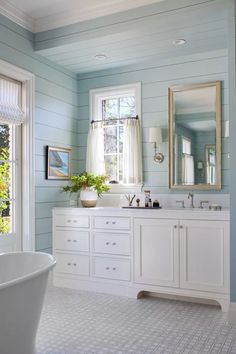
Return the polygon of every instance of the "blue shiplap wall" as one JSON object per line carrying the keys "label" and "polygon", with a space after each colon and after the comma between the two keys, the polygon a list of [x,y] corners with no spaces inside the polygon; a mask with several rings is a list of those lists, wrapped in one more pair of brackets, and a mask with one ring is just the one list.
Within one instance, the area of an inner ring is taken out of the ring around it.
{"label": "blue shiplap wall", "polygon": [[[130,67],[96,72],[78,76],[79,90],[79,164],[81,172],[85,167],[86,147],[86,140],[89,123],[89,90],[102,87],[140,82],[142,83],[142,116],[143,138],[143,154],[144,176],[145,186],[150,187],[153,193],[169,193],[168,184],[168,142],[167,138],[168,120],[168,87],[174,85],[205,82],[218,80],[222,80],[222,120],[229,120],[228,91],[228,54],[226,50],[220,50],[214,52],[204,53],[186,57],[172,58],[165,60]],[[151,144],[147,142],[148,132],[148,128],[154,126],[163,126],[165,133],[165,140],[160,148],[166,157],[162,165],[153,163],[153,148]],[[229,161],[228,157],[229,147],[229,143],[228,138],[222,138],[222,145],[223,177],[223,188],[219,193],[229,193]]]}
{"label": "blue shiplap wall", "polygon": [[48,145],[73,148],[72,159],[72,169],[77,173],[78,157],[78,144],[79,138],[77,126],[78,112],[78,99],[77,80],[75,75],[34,53],[33,48],[33,35],[10,21],[4,17],[0,15],[0,59],[4,60],[17,66],[34,73],[36,79],[35,106],[35,150],[36,194],[36,249],[51,252],[52,240],[52,206],[59,206],[67,204],[68,196],[61,192],[61,186],[67,182],[45,180],[45,146]]}

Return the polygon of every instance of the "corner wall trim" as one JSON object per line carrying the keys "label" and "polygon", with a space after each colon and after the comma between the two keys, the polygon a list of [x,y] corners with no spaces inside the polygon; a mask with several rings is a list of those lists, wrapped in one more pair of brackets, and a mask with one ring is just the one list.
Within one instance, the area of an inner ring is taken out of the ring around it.
{"label": "corner wall trim", "polygon": [[236,304],[235,302],[231,302],[229,308],[228,317],[228,321],[231,325],[232,324],[236,325]]}

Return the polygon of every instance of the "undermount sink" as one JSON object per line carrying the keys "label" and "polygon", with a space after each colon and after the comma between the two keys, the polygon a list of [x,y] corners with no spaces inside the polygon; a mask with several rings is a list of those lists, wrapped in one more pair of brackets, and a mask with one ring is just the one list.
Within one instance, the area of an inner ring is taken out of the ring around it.
{"label": "undermount sink", "polygon": [[122,206],[122,208],[129,209],[143,209],[147,210],[152,209],[150,210],[157,209],[162,209],[162,207],[149,207],[139,206],[141,207],[133,206]]}

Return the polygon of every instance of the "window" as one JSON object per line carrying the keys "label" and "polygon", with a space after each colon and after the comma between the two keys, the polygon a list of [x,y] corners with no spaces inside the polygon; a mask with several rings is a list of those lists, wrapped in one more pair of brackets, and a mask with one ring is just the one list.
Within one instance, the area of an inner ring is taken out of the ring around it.
{"label": "window", "polygon": [[[130,118],[140,117],[141,106],[140,102],[141,92],[141,88],[140,84],[133,84],[116,87],[113,87],[95,90],[90,90],[90,99],[91,104],[90,109],[91,121],[98,121],[102,123],[103,135],[102,150],[105,172],[109,177],[110,182],[122,184],[132,183],[136,183],[135,178],[128,178],[125,175],[125,167],[126,165],[124,159],[129,153],[125,139],[125,129],[126,121]],[[91,164],[90,170],[93,170],[93,166],[96,163],[94,155],[91,159],[94,159]],[[141,147],[141,142],[138,143]]]}
{"label": "window", "polygon": [[[34,104],[35,80],[33,74],[5,61],[0,60],[0,79],[1,83],[0,92],[0,125],[9,126],[7,129],[12,130],[8,146],[12,154],[10,158],[11,166],[9,166],[9,171],[12,175],[11,182],[15,186],[8,195],[12,201],[11,206],[8,213],[12,212],[11,229],[9,234],[0,234],[0,252],[19,250],[28,251],[35,251],[35,201],[34,197],[35,193],[34,176]],[[14,91],[15,93],[11,98],[10,111],[9,108],[9,100],[6,102],[5,88],[7,87],[2,78],[5,78],[12,86],[16,85],[18,89]],[[13,159],[13,151],[15,155]],[[13,114],[6,114],[10,112]]]}
{"label": "window", "polygon": [[24,113],[22,109],[22,85],[20,82],[10,79],[11,78],[0,77],[0,236],[1,240],[0,251],[12,251],[21,249],[21,175],[21,125],[24,120]]}
{"label": "window", "polygon": [[123,128],[124,120],[120,120],[120,118],[135,117],[135,96],[127,96],[125,97],[118,97],[111,99],[102,99],[102,119],[104,122],[104,151],[105,169],[106,173],[112,181],[117,181],[122,184],[123,180]]}
{"label": "window", "polygon": [[183,137],[182,138],[182,153],[185,154],[191,155],[191,140],[187,138]]}
{"label": "window", "polygon": [[17,202],[19,206],[19,203],[21,198],[20,194],[21,177],[19,172],[20,156],[20,148],[19,150],[20,142],[19,140],[20,136],[20,127],[12,125],[7,125],[1,124],[0,127],[0,234],[9,234],[13,235],[20,231],[20,225],[17,224],[20,222],[20,217],[17,218],[17,214],[21,210],[15,207]]}

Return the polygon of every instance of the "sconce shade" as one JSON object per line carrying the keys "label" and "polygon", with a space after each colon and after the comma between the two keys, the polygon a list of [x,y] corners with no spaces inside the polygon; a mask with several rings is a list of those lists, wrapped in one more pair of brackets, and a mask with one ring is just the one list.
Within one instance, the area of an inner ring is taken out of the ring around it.
{"label": "sconce shade", "polygon": [[228,138],[229,136],[229,120],[225,121],[223,123],[223,137]]}
{"label": "sconce shade", "polygon": [[162,142],[162,131],[161,127],[153,127],[149,128],[149,139],[148,141],[152,143],[154,143],[161,144]]}

